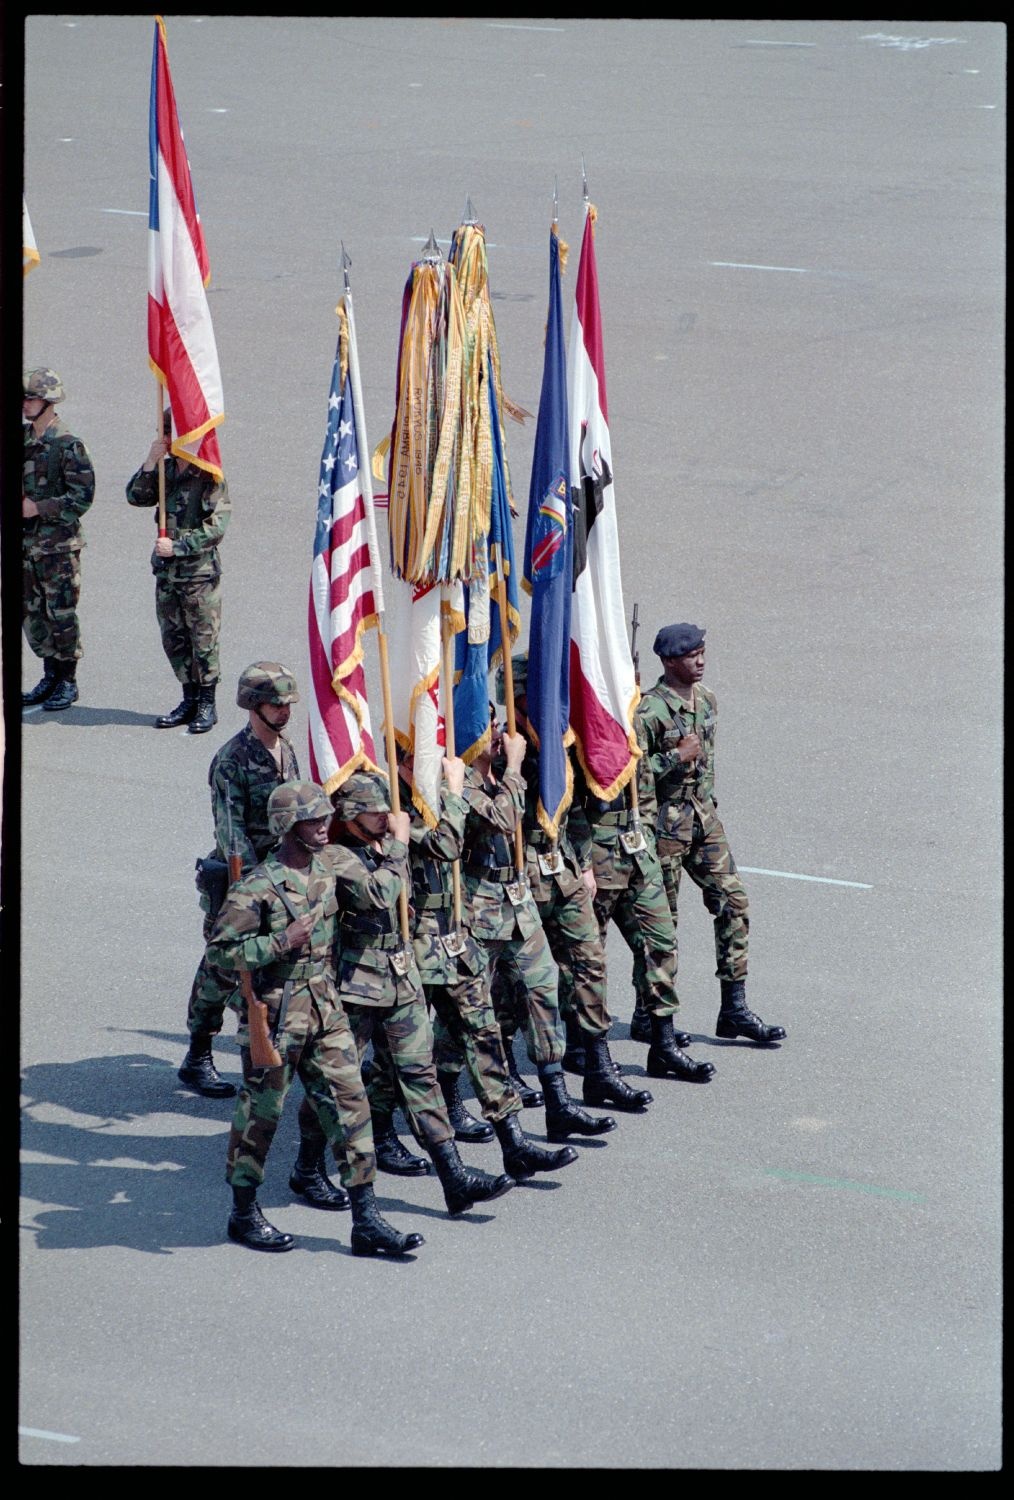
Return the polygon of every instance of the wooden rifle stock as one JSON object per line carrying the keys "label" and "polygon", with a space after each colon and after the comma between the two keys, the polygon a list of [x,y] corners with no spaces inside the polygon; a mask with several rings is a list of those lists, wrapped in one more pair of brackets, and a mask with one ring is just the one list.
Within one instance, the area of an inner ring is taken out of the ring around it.
{"label": "wooden rifle stock", "polygon": [[[239,970],[240,990],[246,1005],[247,1013],[251,1062],[256,1069],[281,1067],[282,1059],[272,1041],[268,1026],[266,1005],[255,996],[249,970]],[[229,868],[230,885],[235,883],[241,876],[241,860],[238,854],[230,853],[228,862]]]}

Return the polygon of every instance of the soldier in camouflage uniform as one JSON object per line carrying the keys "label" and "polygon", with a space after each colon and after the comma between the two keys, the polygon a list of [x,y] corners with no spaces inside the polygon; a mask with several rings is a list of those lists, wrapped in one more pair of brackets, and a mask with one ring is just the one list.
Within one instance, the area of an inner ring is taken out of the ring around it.
{"label": "soldier in camouflage uniform", "polygon": [[660,629],[653,648],[662,661],[663,675],[643,696],[636,714],[637,729],[643,737],[657,798],[656,835],[668,902],[675,927],[681,875],[684,869],[701,890],[706,908],[714,919],[718,976],[721,990],[721,1005],[716,1030],[720,1038],[744,1037],[766,1046],[786,1038],[784,1028],[767,1025],[745,1006],[748,936],[748,900],[719,818],[714,793],[714,751],[717,716],[717,698],[702,682],[705,656],[704,628],[684,622]]}
{"label": "soldier in camouflage uniform", "polygon": [[[527,716],[527,657],[527,652],[511,658],[517,725],[528,741],[522,771],[526,787],[524,820],[527,882],[536,902],[549,945],[560,970],[559,1001],[569,1043],[563,1066],[577,1052],[581,1063],[572,1069],[584,1074],[583,1097],[585,1104],[612,1106],[628,1112],[643,1112],[653,1099],[649,1091],[632,1089],[623,1079],[610,1054],[607,1040],[611,1022],[606,999],[606,949],[594,907],[595,883],[590,829],[581,811],[572,821],[566,809],[560,817],[557,840],[552,840],[539,821],[539,752]],[[510,990],[505,976],[498,975],[494,988],[501,1028],[512,1032],[511,1015],[521,997]],[[506,697],[502,667],[497,676],[498,698]]]}
{"label": "soldier in camouflage uniform", "polygon": [[[575,786],[569,825],[590,841],[592,866],[596,885],[594,905],[604,943],[609,920],[614,920],[637,963],[643,965],[652,1041],[645,1070],[654,1078],[672,1076],[694,1082],[707,1082],[716,1071],[710,1062],[699,1062],[684,1052],[691,1039],[686,1033],[673,1030],[679,1003],[676,991],[675,929],[666,898],[652,827],[654,808],[654,781],[642,755],[637,764],[638,820],[634,816],[629,785],[609,802],[596,797],[578,764],[575,768]],[[561,987],[566,991],[573,982],[567,968],[561,969]],[[574,1059],[576,1068],[582,1065],[579,1054]]]}
{"label": "soldier in camouflage uniform", "polygon": [[66,396],[60,377],[51,369],[39,368],[23,374],[24,457],[22,510],[23,624],[32,651],[43,660],[43,678],[30,690],[22,694],[22,706],[42,705],[46,711],[63,711],[77,700],[76,668],[82,652],[77,611],[81,582],[80,553],[85,543],[79,519],[92,504],[95,484],[93,467],[87,449],[58,419],[54,406]]}
{"label": "soldier in camouflage uniform", "polygon": [[[503,734],[496,722],[494,708],[490,744],[471,766],[466,783],[467,816],[462,861],[463,886],[469,903],[471,933],[483,951],[491,985],[499,971],[512,991],[524,996],[529,1056],[535,1062],[545,1100],[547,1133],[552,1142],[563,1142],[569,1134],[598,1135],[616,1128],[614,1118],[590,1116],[568,1096],[562,1066],[565,1042],[559,1007],[557,969],[531,888],[516,866],[515,839],[523,815],[526,784],[521,772],[527,744],[522,734]],[[505,1046],[510,1061],[513,1049],[514,1009],[504,1006]],[[502,751],[507,765],[499,779],[492,770]]]}
{"label": "soldier in camouflage uniform", "polygon": [[[269,853],[277,841],[269,826],[267,810],[270,794],[284,782],[298,778],[300,770],[292,744],[283,732],[299,696],[295,679],[285,666],[271,660],[252,663],[238,678],[237,705],[248,712],[248,724],[221,747],[213,759],[208,773],[216,844],[205,860],[198,861],[198,893],[204,916],[204,936],[206,943],[223,893],[229,856],[238,854],[244,874]],[[234,974],[217,968],[205,952],[191,988],[187,1020],[191,1045],[177,1076],[189,1087],[208,1097],[231,1097],[236,1090],[219,1075],[212,1059],[212,1039],[221,1031],[225,1007],[235,988]]]}
{"label": "soldier in camouflage uniform", "polygon": [[[456,1140],[473,1141],[499,1138],[506,1173],[521,1181],[537,1172],[557,1170],[577,1158],[571,1147],[549,1152],[526,1138],[518,1116],[522,1103],[509,1078],[502,1039],[491,1005],[484,958],[468,929],[468,907],[462,900],[462,923],[455,927],[452,864],[461,855],[467,806],[463,794],[465,764],[457,758],[443,760],[445,778],[440,819],[430,830],[421,815],[412,809],[411,849],[413,945],[427,1003],[436,1013],[434,1053],[438,1079]],[[378,1142],[383,1132],[379,1121],[390,1122],[398,1098],[391,1071],[375,1068],[368,1090]],[[458,1089],[462,1057],[487,1124],[475,1120],[462,1106]],[[410,1171],[409,1166],[381,1162],[378,1144],[378,1162],[385,1170]],[[404,806],[411,806],[411,786],[403,780]],[[402,756],[403,775],[411,776],[411,758]],[[409,1162],[421,1160],[403,1152]]]}
{"label": "soldier in camouflage uniform", "polygon": [[[251,1056],[246,1003],[237,991],[244,1078],[229,1137],[226,1178],[233,1190],[234,1207],[228,1223],[228,1237],[249,1247],[272,1252],[291,1250],[296,1240],[267,1222],[256,1203],[256,1191],[263,1181],[266,1160],[293,1078],[298,1074],[313,1108],[316,1129],[334,1148],[348,1196],[331,1187],[336,1199],[328,1208],[352,1207],[352,1254],[402,1254],[424,1243],[419,1234],[401,1235],[378,1214],[373,1186],[376,1171],[370,1114],[359,1069],[358,1054],[333,981],[332,968],[337,901],[327,842],[331,806],[319,786],[296,781],[274,789],[268,801],[269,824],[280,847],[231,887],[216,921],[208,949],[217,967],[248,972],[257,997],[265,1005],[280,1065],[256,1068]],[[300,1153],[289,1184],[300,1193],[302,1175],[317,1176],[318,1141],[301,1133]]]}
{"label": "soldier in camouflage uniform", "polygon": [[432,1158],[451,1215],[463,1212],[476,1203],[497,1198],[514,1186],[511,1177],[490,1175],[465,1166],[457,1152],[447,1110],[440,1093],[433,1058],[433,1037],[413,948],[405,944],[400,929],[399,897],[412,886],[408,859],[411,819],[406,812],[390,813],[386,780],[376,773],[357,772],[331,795],[335,810],[329,853],[335,869],[339,902],[337,984],[361,1058],[371,1040],[380,1071],[393,1069],[412,1133]]}
{"label": "soldier in camouflage uniform", "polygon": [[215,701],[219,672],[219,634],[221,619],[221,565],[218,548],[230,519],[231,507],[226,482],[170,452],[171,414],[166,409],[164,437],[154,442],[142,466],[125,487],[128,503],[147,509],[158,505],[158,463],[164,458],[166,537],[157,537],[151,563],[156,580],[155,607],[165,654],[182,686],[183,698],[175,708],[155,720],[157,729],[187,724],[189,733],[205,733],[217,722]]}

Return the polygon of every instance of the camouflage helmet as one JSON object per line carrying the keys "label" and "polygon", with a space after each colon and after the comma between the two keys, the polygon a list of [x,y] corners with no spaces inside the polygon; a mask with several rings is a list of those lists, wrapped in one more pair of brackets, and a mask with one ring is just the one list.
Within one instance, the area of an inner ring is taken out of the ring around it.
{"label": "camouflage helmet", "polygon": [[294,675],[279,662],[259,661],[248,666],[240,676],[236,700],[239,707],[249,709],[265,704],[281,706],[299,701],[299,695]]}
{"label": "camouflage helmet", "polygon": [[370,772],[357,772],[350,776],[331,796],[331,801],[339,818],[345,821],[352,821],[361,814],[376,812],[386,813],[390,811],[390,797],[387,779],[378,773]]}
{"label": "camouflage helmet", "polygon": [[270,795],[267,805],[269,831],[276,838],[280,838],[299,822],[331,817],[331,804],[322,789],[312,782],[288,781],[275,788]]}
{"label": "camouflage helmet", "polygon": [[[518,694],[525,693],[527,688],[528,652],[511,655],[511,661],[514,692]],[[497,700],[501,703],[506,703],[506,686],[504,669],[502,661],[496,672],[495,684]]]}
{"label": "camouflage helmet", "polygon": [[60,376],[52,369],[42,367],[23,372],[23,394],[27,397],[36,397],[52,405],[64,399],[66,394]]}

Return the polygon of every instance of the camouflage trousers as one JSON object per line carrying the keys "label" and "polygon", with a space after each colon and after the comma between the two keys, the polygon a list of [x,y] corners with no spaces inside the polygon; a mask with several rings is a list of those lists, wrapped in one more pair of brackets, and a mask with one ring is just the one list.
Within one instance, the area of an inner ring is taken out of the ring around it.
{"label": "camouflage trousers", "polygon": [[604,943],[609,920],[615,922],[634,958],[634,985],[638,1005],[661,1017],[675,1015],[679,1007],[676,989],[677,955],[677,938],[662,878],[655,867],[647,871],[633,870],[627,887],[599,889],[593,903]]}
{"label": "camouflage trousers", "polygon": [[226,1180],[234,1187],[259,1187],[264,1179],[265,1164],[293,1078],[298,1075],[306,1092],[299,1118],[301,1136],[310,1143],[331,1143],[344,1187],[361,1186],[375,1180],[376,1166],[371,1116],[361,1076],[357,1048],[341,1006],[324,1000],[311,999],[304,989],[301,1005],[294,994],[285,1026],[274,1042],[283,1060],[279,1068],[254,1069],[248,1046],[242,1048],[243,1083],[239,1092],[228,1143]]}
{"label": "camouflage trousers", "polygon": [[[501,1032],[494,1015],[486,975],[463,974],[445,984],[424,986],[425,999],[434,1012],[434,1061],[438,1072],[458,1074],[465,1066],[485,1119],[495,1123],[521,1110],[521,1101],[509,1077]],[[379,1071],[369,1089],[371,1108],[382,1108],[389,1114],[399,1100],[392,1093],[390,1072],[386,1078]]]}
{"label": "camouflage trousers", "polygon": [[59,553],[23,553],[23,625],[30,647],[37,656],[67,663],[74,662],[82,657],[80,630],[77,612],[81,582],[80,551]]}
{"label": "camouflage trousers", "polygon": [[707,833],[696,814],[693,820],[693,833],[689,846],[682,841],[659,839],[658,847],[666,895],[674,927],[677,923],[677,909],[681,877],[684,870],[701,890],[706,908],[714,919],[717,977],[724,981],[744,980],[747,974],[749,918],[747,893],[737,871],[723,826],[717,817],[709,818]]}
{"label": "camouflage trousers", "polygon": [[[606,1036],[612,1023],[606,1001],[607,980],[604,942],[590,892],[583,882],[570,895],[564,896],[553,881],[551,899],[537,903],[551,953],[558,966],[558,1003],[562,1016],[575,1016],[581,1029],[594,1036]],[[500,979],[495,986],[498,1023],[510,1033],[525,1023],[524,996],[520,986],[510,979]]]}
{"label": "camouflage trousers", "polygon": [[[223,969],[211,963],[205,954],[201,959],[192,986],[188,1003],[187,1024],[190,1037],[207,1037],[217,1035],[222,1029],[225,1008],[238,991],[238,980],[235,972]],[[205,910],[203,926],[204,941],[208,943],[215,919]]]}
{"label": "camouflage trousers", "polygon": [[526,939],[483,940],[480,945],[487,959],[491,997],[505,1045],[509,1047],[517,1030],[524,1026],[529,1057],[537,1065],[560,1064],[565,1050],[565,1034],[559,1006],[557,967],[544,929],[540,926]]}
{"label": "camouflage trousers", "polygon": [[375,1104],[379,1126],[386,1128],[393,1110],[392,1097],[395,1091],[415,1138],[423,1148],[453,1140],[453,1134],[437,1079],[433,1053],[433,1031],[421,992],[418,998],[392,1007],[362,1006],[345,1001],[345,1007],[361,1061],[371,1040],[378,1079],[376,1098],[370,1085],[371,1110]]}
{"label": "camouflage trousers", "polygon": [[156,577],[155,609],[164,651],[179,682],[210,686],[218,682],[220,676],[218,639],[221,620],[221,578],[175,579],[159,573]]}

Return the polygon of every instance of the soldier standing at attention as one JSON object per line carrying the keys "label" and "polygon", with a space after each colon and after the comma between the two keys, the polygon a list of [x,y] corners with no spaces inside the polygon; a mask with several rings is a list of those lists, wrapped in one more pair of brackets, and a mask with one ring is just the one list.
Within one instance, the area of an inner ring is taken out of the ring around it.
{"label": "soldier standing at attention", "polygon": [[171,412],[164,413],[164,436],[153,443],[144,463],[127,484],[126,493],[129,504],[147,508],[158,506],[158,463],[164,458],[166,537],[157,537],[151,563],[156,580],[155,607],[165,654],[182,686],[183,698],[175,708],[155,720],[155,727],[161,729],[187,724],[189,733],[206,733],[217,721],[215,701],[219,672],[218,642],[221,617],[221,566],[218,549],[232,513],[226,482],[170,452]]}
{"label": "soldier standing at attention", "polygon": [[675,927],[681,875],[684,868],[702,892],[705,906],[714,919],[717,967],[722,999],[715,1033],[721,1038],[743,1037],[765,1046],[784,1039],[787,1033],[781,1026],[767,1025],[745,1006],[748,939],[748,900],[720,820],[714,793],[717,699],[702,683],[705,660],[705,629],[682,621],[659,630],[653,648],[662,661],[663,675],[643,696],[635,714],[639,735],[643,734],[649,766],[654,778],[658,805],[656,835],[668,903]]}
{"label": "soldier standing at attention", "polygon": [[[336,901],[334,876],[325,853],[332,807],[320,787],[296,780],[275,789],[268,800],[268,819],[279,847],[230,889],[216,921],[208,949],[215,964],[224,969],[250,972],[258,998],[266,1007],[280,1066],[253,1067],[246,1001],[239,1002],[244,1084],[240,1092],[229,1137],[226,1174],[234,1199],[227,1236],[251,1248],[275,1252],[291,1250],[297,1241],[267,1222],[255,1200],[264,1177],[266,1160],[293,1077],[299,1074],[319,1131],[334,1149],[341,1142],[340,1167],[352,1209],[352,1251],[354,1255],[403,1254],[424,1243],[418,1234],[401,1235],[377,1212],[373,1184],[376,1172],[371,1121],[355,1045],[334,986],[332,970]],[[319,1148],[313,1141],[305,1154],[302,1133],[300,1160],[311,1166]]]}
{"label": "soldier standing at attention", "polygon": [[331,795],[335,811],[329,855],[335,874],[339,908],[337,986],[362,1060],[371,1039],[380,1074],[393,1069],[411,1130],[433,1161],[451,1215],[502,1195],[515,1185],[509,1175],[492,1176],[463,1164],[439,1088],[433,1057],[433,1036],[411,940],[406,948],[400,929],[399,900],[402,890],[411,890],[409,859],[410,820],[407,812],[390,813],[387,783],[378,773],[356,772]]}
{"label": "soldier standing at attention", "polygon": [[95,484],[93,467],[86,446],[60,422],[54,405],[66,397],[60,377],[50,369],[38,368],[23,374],[24,463],[22,505],[23,529],[23,622],[31,650],[43,660],[43,677],[32,689],[22,694],[22,706],[41,705],[47,711],[63,711],[77,700],[76,668],[82,652],[77,610],[81,582],[80,553],[85,544],[79,519],[92,504]]}

